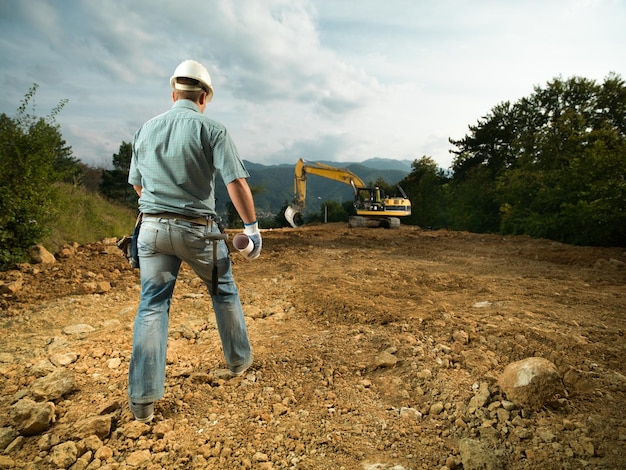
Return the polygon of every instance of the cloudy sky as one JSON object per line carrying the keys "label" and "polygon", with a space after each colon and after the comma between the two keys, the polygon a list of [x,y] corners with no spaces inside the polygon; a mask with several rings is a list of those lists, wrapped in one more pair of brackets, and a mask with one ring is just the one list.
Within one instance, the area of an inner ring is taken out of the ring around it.
{"label": "cloudy sky", "polygon": [[29,88],[37,82],[36,113],[44,117],[63,99],[70,100],[56,120],[75,157],[92,166],[108,166],[123,141],[130,142],[136,129],[149,118],[171,107],[169,78],[181,60],[193,58],[207,65],[216,94],[205,114],[227,125],[244,159],[263,164],[295,162],[299,158],[347,162],[376,157],[414,160],[427,154],[447,169],[452,161],[448,138],[461,139],[471,125],[502,101],[516,101],[556,77],[580,76],[601,82],[612,71],[626,79],[626,0],[174,0],[0,0],[0,112],[13,116]]}

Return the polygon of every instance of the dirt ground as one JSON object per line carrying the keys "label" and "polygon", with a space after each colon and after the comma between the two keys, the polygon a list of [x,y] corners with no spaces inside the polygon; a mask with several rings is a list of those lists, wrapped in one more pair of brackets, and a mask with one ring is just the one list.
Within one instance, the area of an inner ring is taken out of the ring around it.
{"label": "dirt ground", "polygon": [[[10,409],[37,378],[35,366],[57,354],[69,354],[70,359],[53,367],[71,370],[77,380],[73,391],[55,401],[55,420],[44,433],[25,437],[5,451],[4,468],[52,468],[52,447],[70,439],[78,444],[78,460],[67,468],[208,468],[387,469],[494,468],[527,469],[626,468],[626,249],[577,247],[544,240],[428,230],[405,226],[397,230],[349,228],[341,223],[264,231],[262,257],[253,262],[232,254],[255,357],[254,365],[244,377],[227,380],[218,373],[225,367],[209,298],[199,280],[185,266],[179,278],[171,309],[166,396],[156,404],[155,422],[131,434],[132,417],[126,406],[126,375],[130,356],[134,313],[139,297],[138,271],[130,269],[112,241],[77,247],[51,265],[27,265],[0,275],[5,287],[17,282],[15,290],[5,289],[0,302],[0,427],[11,428]],[[510,405],[497,383],[505,365],[536,355],[554,362],[568,392],[535,412]],[[112,415],[112,427],[97,446],[108,450],[86,453],[85,435],[71,431],[74,424],[93,414]],[[467,442],[495,458],[477,462],[462,451]],[[472,400],[481,385],[489,388],[489,400],[478,407]],[[90,325],[94,331],[73,334],[63,330],[72,325]]]}

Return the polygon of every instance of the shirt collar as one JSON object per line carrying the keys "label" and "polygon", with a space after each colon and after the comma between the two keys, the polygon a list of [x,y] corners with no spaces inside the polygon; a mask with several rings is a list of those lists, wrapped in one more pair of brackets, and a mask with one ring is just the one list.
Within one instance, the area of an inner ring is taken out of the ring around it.
{"label": "shirt collar", "polygon": [[197,106],[193,101],[186,99],[180,99],[176,101],[175,101],[172,107],[173,109],[176,108],[182,108],[192,110],[198,112],[200,112]]}

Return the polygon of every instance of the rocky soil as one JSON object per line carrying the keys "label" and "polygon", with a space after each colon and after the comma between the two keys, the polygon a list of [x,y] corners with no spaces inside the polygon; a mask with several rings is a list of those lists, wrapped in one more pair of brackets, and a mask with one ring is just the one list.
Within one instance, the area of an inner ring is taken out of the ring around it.
{"label": "rocky soil", "polygon": [[[156,418],[149,426],[134,421],[126,405],[126,384],[134,315],[139,296],[138,272],[129,268],[113,240],[87,246],[71,246],[56,254],[56,262],[23,265],[0,275],[0,468],[35,469],[238,469],[609,469],[626,468],[626,249],[575,247],[544,240],[417,229],[350,229],[341,223],[264,232],[264,254],[251,263],[233,253],[234,265],[255,354],[255,363],[243,377],[228,380],[210,302],[203,286],[186,266],[181,273],[171,309],[166,396],[156,404]],[[528,368],[528,361],[540,361],[552,375],[548,387],[529,389],[527,401],[513,388],[533,385],[538,372]],[[512,363],[519,368],[517,377],[505,379]]]}

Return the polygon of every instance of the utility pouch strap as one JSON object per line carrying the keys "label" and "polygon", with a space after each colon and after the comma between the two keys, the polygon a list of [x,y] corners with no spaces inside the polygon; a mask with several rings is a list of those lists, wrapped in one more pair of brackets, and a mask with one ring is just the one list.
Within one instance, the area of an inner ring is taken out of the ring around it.
{"label": "utility pouch strap", "polygon": [[206,234],[207,238],[212,240],[213,248],[213,258],[212,281],[212,294],[214,295],[218,293],[218,270],[217,263],[218,259],[217,254],[217,244],[219,240],[228,240],[228,234],[224,233],[215,233],[211,232]]}

